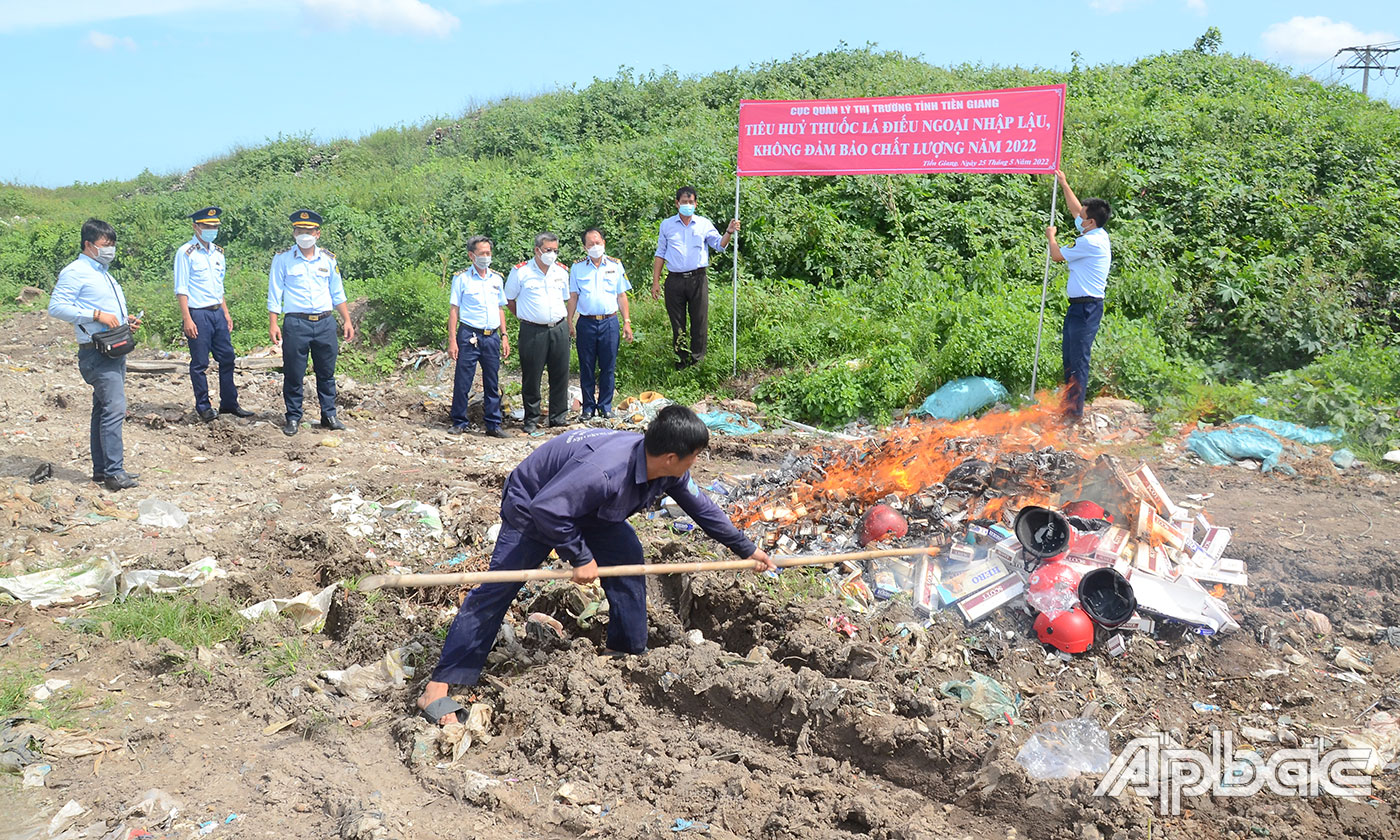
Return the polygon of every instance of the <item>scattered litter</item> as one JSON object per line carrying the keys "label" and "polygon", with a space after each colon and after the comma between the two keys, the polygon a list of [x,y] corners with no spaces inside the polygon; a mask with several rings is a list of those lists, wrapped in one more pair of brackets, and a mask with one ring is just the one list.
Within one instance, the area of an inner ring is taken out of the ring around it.
{"label": "scattered litter", "polygon": [[1340,668],[1344,668],[1364,674],[1371,674],[1373,669],[1368,658],[1362,656],[1348,646],[1343,646],[1338,649],[1334,662]]}
{"label": "scattered litter", "polygon": [[71,567],[56,568],[8,578],[0,578],[0,591],[37,608],[98,600],[110,600],[117,595],[148,593],[168,593],[200,587],[212,580],[228,576],[213,557],[208,557],[176,570],[138,570],[122,571],[117,563],[109,558],[96,559]]}
{"label": "scattered litter", "polygon": [[53,464],[46,462],[37,467],[29,476],[28,480],[30,484],[39,484],[44,482],[53,477],[54,473]]}
{"label": "scattered litter", "polygon": [[24,767],[22,778],[22,786],[27,787],[45,787],[47,777],[52,770],[52,765],[46,763],[42,764],[34,763]]}
{"label": "scattered litter", "polygon": [[1196,712],[1201,714],[1217,712],[1221,712],[1221,706],[1214,704],[1209,704],[1198,701],[1193,701],[1192,707]]}
{"label": "scattered litter", "polygon": [[1344,734],[1341,739],[1341,745],[1346,748],[1369,751],[1363,771],[1369,775],[1380,775],[1400,753],[1400,719],[1390,712],[1382,711],[1374,714],[1369,720],[1365,729]]}
{"label": "scattered litter", "polygon": [[941,684],[940,691],[943,695],[958,700],[964,708],[976,714],[988,723],[999,720],[1014,723],[1017,712],[1017,704],[1002,685],[994,679],[978,672],[972,671],[968,681],[948,681]]}
{"label": "scattered litter", "polygon": [[119,580],[119,594],[124,597],[134,594],[149,593],[172,593],[186,589],[198,588],[212,580],[228,577],[227,572],[220,568],[217,560],[211,556],[189,564],[177,570],[135,570],[123,572]]}
{"label": "scattered litter", "polygon": [[670,829],[673,833],[678,833],[693,829],[695,830],[706,831],[711,827],[707,824],[701,823],[697,821],[680,818],[676,818],[675,822]]}
{"label": "scattered litter", "polygon": [[49,679],[43,683],[33,687],[29,692],[30,696],[34,701],[42,703],[46,701],[55,693],[69,686],[72,681],[57,679]]}
{"label": "scattered litter", "polygon": [[826,624],[828,628],[854,639],[860,629],[844,615],[832,615],[826,617]]}
{"label": "scattered litter", "polygon": [[556,619],[546,613],[536,612],[529,615],[526,622],[526,630],[527,636],[540,640],[560,640],[566,637],[564,626]]}
{"label": "scattered litter", "polygon": [[421,644],[414,643],[407,646],[391,650],[381,659],[368,666],[355,664],[344,670],[329,670],[322,672],[322,676],[330,682],[337,692],[357,702],[363,702],[383,695],[394,689],[404,686],[415,674],[415,668],[404,663],[411,654],[421,653],[423,649]]}
{"label": "scattered litter", "polygon": [[1357,462],[1357,457],[1351,450],[1343,448],[1337,450],[1332,454],[1331,459],[1332,463],[1340,469],[1345,470],[1350,468]]}
{"label": "scattered litter", "polygon": [[75,800],[69,800],[55,815],[51,820],[48,827],[48,835],[52,837],[61,833],[75,822],[77,818],[88,810],[84,808]]}
{"label": "scattered litter", "polygon": [[1040,724],[1018,752],[1016,760],[1034,780],[1077,778],[1082,773],[1102,774],[1107,772],[1113,759],[1109,746],[1108,733],[1093,720],[1086,718],[1076,718]]}
{"label": "scattered litter", "polygon": [[345,522],[345,532],[353,537],[382,539],[384,547],[397,553],[423,557],[436,547],[450,541],[443,524],[441,511],[436,506],[410,499],[402,499],[386,505],[362,498],[357,490],[345,495],[338,494],[330,496],[330,511],[334,519]]}
{"label": "scattered litter", "polygon": [[468,720],[464,723],[449,723],[438,731],[438,746],[441,753],[450,756],[449,764],[455,764],[473,743],[487,744],[491,738],[489,727],[492,716],[492,707],[484,703],[473,703],[468,712]]}
{"label": "scattered litter", "polygon": [[189,517],[175,504],[153,497],[149,497],[138,504],[138,523],[149,527],[164,528],[182,528],[188,525]]}
{"label": "scattered litter", "polygon": [[1325,615],[1306,608],[1303,612],[1303,618],[1313,632],[1318,635],[1325,636],[1330,635],[1332,631],[1332,626],[1330,621]]}
{"label": "scattered litter", "polygon": [[239,611],[239,615],[250,621],[256,621],[272,615],[283,614],[293,619],[302,630],[316,633],[323,629],[334,593],[340,582],[335,582],[314,594],[308,591],[291,598],[265,600]]}
{"label": "scattered litter", "polygon": [[661,409],[674,403],[657,392],[646,391],[635,397],[628,397],[622,400],[615,408],[615,414],[630,423],[644,425],[648,424],[659,413]]}
{"label": "scattered litter", "polygon": [[334,436],[325,436],[319,440],[317,445],[322,447],[333,448],[339,447],[342,442],[341,438]]}

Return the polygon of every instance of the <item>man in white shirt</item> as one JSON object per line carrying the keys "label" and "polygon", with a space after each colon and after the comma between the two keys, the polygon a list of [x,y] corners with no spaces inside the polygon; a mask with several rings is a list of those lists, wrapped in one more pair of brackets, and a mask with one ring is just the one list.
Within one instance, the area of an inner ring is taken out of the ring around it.
{"label": "man in white shirt", "polygon": [[1067,420],[1076,421],[1082,418],[1090,370],[1090,352],[1103,315],[1106,282],[1111,262],[1111,243],[1104,227],[1112,213],[1108,201],[1093,197],[1081,203],[1071,189],[1062,171],[1056,173],[1065,194],[1067,207],[1074,217],[1077,230],[1081,234],[1073,244],[1062,249],[1056,239],[1057,228],[1053,225],[1047,228],[1050,253],[1054,261],[1068,263],[1069,278],[1067,288],[1069,303],[1062,334],[1062,357],[1067,390],[1063,409]]}
{"label": "man in white shirt", "polygon": [[549,384],[548,426],[560,427],[568,424],[570,335],[566,317],[569,292],[569,272],[556,262],[559,251],[558,235],[546,232],[536,235],[533,259],[516,265],[510,273],[504,288],[508,308],[520,322],[517,344],[522,372],[522,398],[524,410],[524,433],[530,434],[537,430],[541,419],[541,375],[548,368]]}
{"label": "man in white shirt", "polygon": [[[673,334],[673,347],[677,357],[676,368],[680,369],[700,363],[705,356],[708,334],[708,285],[707,272],[710,250],[725,251],[741,224],[738,219],[731,220],[722,237],[709,219],[696,215],[697,195],[694,187],[684,186],[676,192],[677,214],[662,221],[654,254],[652,292],[653,300],[661,297],[661,269],[666,267],[665,303]],[[689,331],[685,324],[689,315]]]}

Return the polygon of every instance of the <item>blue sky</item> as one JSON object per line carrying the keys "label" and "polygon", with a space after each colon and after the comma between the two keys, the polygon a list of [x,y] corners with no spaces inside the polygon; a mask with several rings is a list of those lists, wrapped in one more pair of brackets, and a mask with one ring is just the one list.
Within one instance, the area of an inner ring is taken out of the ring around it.
{"label": "blue sky", "polygon": [[[612,76],[620,66],[694,74],[869,42],[941,64],[975,63],[1067,68],[1076,49],[1086,63],[1119,62],[1189,46],[1209,25],[1222,29],[1225,49],[1328,76],[1337,47],[1400,40],[1400,18],[1393,0],[1094,0],[970,2],[707,0],[696,2],[567,2],[552,0],[0,0],[0,111],[7,119],[0,136],[0,181],[48,186],[133,177],[144,169],[168,174],[279,134],[311,133],[319,139],[362,136],[379,128],[415,123],[509,94],[528,94]],[[1400,85],[1392,71],[1371,82],[1371,95],[1400,104]],[[1345,81],[1359,88],[1358,72]]]}

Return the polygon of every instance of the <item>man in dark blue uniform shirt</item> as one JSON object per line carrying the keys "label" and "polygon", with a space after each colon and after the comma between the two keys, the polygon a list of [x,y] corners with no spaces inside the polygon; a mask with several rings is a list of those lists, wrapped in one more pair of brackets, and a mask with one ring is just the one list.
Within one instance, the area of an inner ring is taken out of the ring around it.
{"label": "man in dark blue uniform shirt", "polygon": [[[501,512],[503,522],[490,563],[490,570],[518,570],[538,568],[553,550],[574,567],[573,581],[584,585],[598,578],[598,566],[643,563],[643,547],[627,519],[668,494],[705,532],[742,558],[754,559],[756,572],[775,568],[765,551],[757,548],[693,482],[688,472],[708,440],[708,429],[692,410],[681,406],[667,406],[642,434],[605,430],[580,430],[556,437],[538,448],[511,472],[504,489]],[[447,697],[449,684],[475,685],[507,611],[523,583],[488,583],[475,588],[463,603],[445,641],[440,661],[417,703],[427,718],[443,724],[456,720],[463,706]],[[637,654],[646,650],[647,622],[644,575],[601,579],[610,605],[606,644],[611,652]]]}

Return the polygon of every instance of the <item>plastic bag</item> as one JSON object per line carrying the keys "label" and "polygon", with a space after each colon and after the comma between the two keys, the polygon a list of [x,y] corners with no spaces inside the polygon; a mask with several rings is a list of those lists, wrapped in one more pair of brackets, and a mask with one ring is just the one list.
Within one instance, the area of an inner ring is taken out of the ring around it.
{"label": "plastic bag", "polygon": [[937,419],[955,420],[964,418],[983,408],[1007,397],[1008,393],[1005,387],[995,380],[983,377],[967,377],[946,383],[926,398],[922,405],[912,413]]}
{"label": "plastic bag", "polygon": [[991,677],[972,671],[970,675],[970,680],[966,682],[950,681],[942,683],[940,690],[943,695],[960,701],[962,706],[988,722],[1009,717],[1014,721],[1017,710],[1016,703],[1001,684]]}
{"label": "plastic bag", "polygon": [[722,434],[735,436],[762,433],[763,427],[733,412],[716,410],[697,414],[710,430]]}
{"label": "plastic bag", "polygon": [[1283,451],[1283,446],[1277,438],[1261,429],[1244,426],[1239,428],[1213,430],[1208,432],[1194,431],[1187,438],[1187,446],[1207,463],[1216,466],[1227,466],[1244,459],[1253,459],[1262,461],[1262,469],[1266,472],[1275,468]]}
{"label": "plastic bag", "polygon": [[139,524],[159,528],[178,528],[185,527],[189,521],[189,517],[177,506],[172,503],[152,497],[143,500],[138,504]]}
{"label": "plastic bag", "polygon": [[1109,749],[1108,733],[1093,720],[1086,718],[1075,718],[1068,720],[1045,723],[1038,727],[1017,754],[1016,760],[1034,780],[1077,778],[1082,773],[1106,774],[1114,758]]}
{"label": "plastic bag", "polygon": [[1343,438],[1340,432],[1329,427],[1306,427],[1290,422],[1260,417],[1256,415],[1242,415],[1233,419],[1231,424],[1246,424],[1260,427],[1278,436],[1304,444],[1313,445],[1336,442]]}

